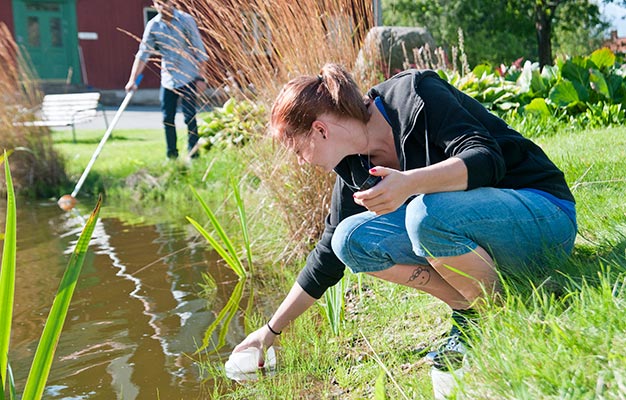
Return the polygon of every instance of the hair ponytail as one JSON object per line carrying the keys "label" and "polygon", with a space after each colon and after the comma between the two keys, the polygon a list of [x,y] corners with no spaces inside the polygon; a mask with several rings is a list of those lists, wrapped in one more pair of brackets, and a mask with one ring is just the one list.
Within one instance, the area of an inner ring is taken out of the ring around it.
{"label": "hair ponytail", "polygon": [[322,67],[320,73],[327,88],[330,96],[336,108],[334,113],[340,116],[346,116],[358,119],[367,122],[369,119],[369,114],[363,100],[363,97],[356,83],[348,72],[341,66],[337,64],[327,64]]}

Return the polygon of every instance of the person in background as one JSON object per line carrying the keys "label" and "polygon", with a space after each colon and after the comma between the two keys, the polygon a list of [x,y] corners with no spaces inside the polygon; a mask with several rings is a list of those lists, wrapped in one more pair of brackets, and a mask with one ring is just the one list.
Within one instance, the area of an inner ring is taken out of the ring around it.
{"label": "person in background", "polygon": [[353,273],[366,273],[381,279],[421,290],[445,302],[452,309],[452,328],[444,343],[429,353],[431,361],[458,360],[468,349],[467,325],[478,318],[481,308],[500,291],[499,275],[524,274],[531,278],[547,269],[546,259],[566,258],[573,248],[577,228],[574,198],[561,172],[537,145],[517,132],[475,100],[453,87],[432,71],[407,70],[374,87],[363,97],[351,76],[342,66],[327,63],[318,75],[296,77],[283,87],[272,107],[269,128],[274,138],[296,154],[300,164],[307,163],[336,173],[337,177],[324,233],[307,260],[294,285],[266,325],[248,335],[233,351],[238,352],[250,347],[267,348],[285,328],[342,278],[346,265]]}
{"label": "person in background", "polygon": [[[126,91],[135,90],[137,77],[142,73],[150,56],[158,54],[161,58],[161,76],[160,101],[163,118],[167,148],[167,158],[176,159],[178,155],[175,119],[179,98],[188,132],[188,152],[192,149],[198,140],[196,115],[197,111],[197,94],[206,91],[206,85],[204,80],[201,76],[201,66],[208,58],[195,21],[191,15],[174,8],[169,0],[154,0],[153,5],[158,14],[148,22],[143,33],[143,37],[133,63],[129,79],[125,87]],[[196,153],[192,156],[196,157],[200,153]]]}

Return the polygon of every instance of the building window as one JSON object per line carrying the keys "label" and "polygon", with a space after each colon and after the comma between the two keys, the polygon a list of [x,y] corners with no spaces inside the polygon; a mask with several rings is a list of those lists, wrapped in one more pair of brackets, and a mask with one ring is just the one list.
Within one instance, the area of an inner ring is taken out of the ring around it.
{"label": "building window", "polygon": [[28,11],[39,11],[58,12],[61,10],[61,6],[59,4],[51,3],[43,3],[29,2],[25,4]]}
{"label": "building window", "polygon": [[50,19],[50,23],[51,45],[54,47],[63,47],[63,37],[62,33],[61,18],[55,17]]}
{"label": "building window", "polygon": [[40,47],[41,41],[39,18],[30,15],[27,19],[28,41],[29,46],[34,47]]}

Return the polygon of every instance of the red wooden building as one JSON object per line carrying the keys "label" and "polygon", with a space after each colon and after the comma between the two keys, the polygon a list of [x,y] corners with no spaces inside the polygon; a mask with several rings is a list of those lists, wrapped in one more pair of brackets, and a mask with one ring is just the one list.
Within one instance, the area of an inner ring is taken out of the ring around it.
{"label": "red wooden building", "polygon": [[[123,92],[145,25],[157,13],[152,7],[152,0],[0,0],[0,21],[6,24],[32,65],[46,92],[49,87],[67,89],[70,84],[73,90],[95,90],[103,92]],[[227,71],[233,69],[233,62],[218,41],[220,37],[207,37],[202,22],[220,21],[223,16],[219,13],[204,15],[205,21],[198,21],[211,62],[205,73],[209,81],[224,82],[228,77]],[[242,26],[237,25],[228,41],[246,43],[250,38],[265,43],[248,50],[252,57],[259,56],[257,47],[263,49],[262,57],[271,57],[271,50],[266,45],[271,42],[271,33],[259,28],[260,22],[254,17],[249,22],[245,11],[241,10]],[[361,15],[366,4],[374,4],[373,11],[380,10],[377,0],[343,0],[344,5],[338,5],[336,12],[348,13],[356,36],[360,38],[369,28],[368,18]],[[150,63],[144,73],[141,89],[155,89],[159,87],[160,73],[158,66]],[[230,4],[230,0],[186,0],[173,3],[197,4],[197,9],[182,9],[194,14],[200,9],[208,13],[216,3]],[[275,3],[286,2],[305,3],[323,8],[323,1],[280,0]],[[327,15],[320,11],[325,17],[320,19],[322,25],[332,27],[335,20],[333,15]]]}
{"label": "red wooden building", "polygon": [[617,54],[622,54],[622,55],[626,54],[626,37],[618,37],[618,31],[614,29],[611,33],[609,40],[605,41],[604,46],[607,47]]}
{"label": "red wooden building", "polygon": [[[16,41],[22,48],[32,64],[39,78],[45,83],[56,83],[65,82],[81,87],[90,87],[100,90],[109,90],[122,89],[127,81],[134,56],[138,47],[138,41],[148,20],[155,15],[151,0],[0,0],[0,20],[6,24],[13,33]],[[144,75],[142,88],[159,88],[159,70],[152,66]]]}

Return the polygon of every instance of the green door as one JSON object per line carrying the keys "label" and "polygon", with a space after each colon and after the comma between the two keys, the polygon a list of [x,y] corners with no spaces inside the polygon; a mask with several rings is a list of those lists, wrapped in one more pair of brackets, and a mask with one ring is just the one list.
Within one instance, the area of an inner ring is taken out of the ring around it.
{"label": "green door", "polygon": [[46,81],[65,81],[71,76],[71,83],[76,84],[81,82],[81,74],[78,53],[78,44],[76,23],[75,0],[13,0],[13,4],[16,41],[27,54],[39,78]]}

